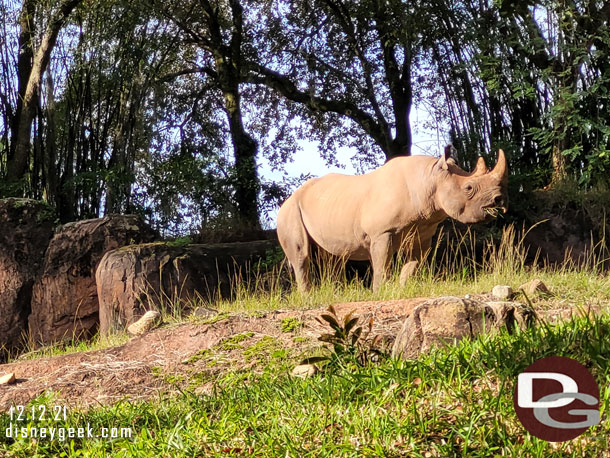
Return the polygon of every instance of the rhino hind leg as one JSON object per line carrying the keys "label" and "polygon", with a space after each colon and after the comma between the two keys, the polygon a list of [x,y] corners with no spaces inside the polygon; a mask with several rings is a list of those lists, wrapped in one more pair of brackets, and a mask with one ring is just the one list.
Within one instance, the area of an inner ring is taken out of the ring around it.
{"label": "rhino hind leg", "polygon": [[277,233],[280,244],[294,272],[297,285],[300,291],[305,292],[311,288],[309,270],[311,251],[309,236],[304,225],[299,207],[296,201],[289,199],[281,208],[277,220]]}
{"label": "rhino hind leg", "polygon": [[294,262],[291,261],[295,275],[295,277],[299,291],[305,292],[310,290],[311,284],[309,274],[309,269],[310,259],[309,255],[299,255],[296,261]]}

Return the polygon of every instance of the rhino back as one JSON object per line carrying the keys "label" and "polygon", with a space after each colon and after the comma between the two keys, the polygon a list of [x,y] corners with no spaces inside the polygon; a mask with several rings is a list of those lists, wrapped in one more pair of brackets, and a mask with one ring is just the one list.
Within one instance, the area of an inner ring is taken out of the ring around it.
{"label": "rhino back", "polygon": [[389,161],[383,166],[370,174],[370,191],[367,196],[363,209],[362,224],[365,230],[372,235],[384,232],[399,232],[414,225],[423,224],[430,219],[437,219],[433,196],[435,186],[434,179],[431,169],[437,159],[427,156],[396,157]]}

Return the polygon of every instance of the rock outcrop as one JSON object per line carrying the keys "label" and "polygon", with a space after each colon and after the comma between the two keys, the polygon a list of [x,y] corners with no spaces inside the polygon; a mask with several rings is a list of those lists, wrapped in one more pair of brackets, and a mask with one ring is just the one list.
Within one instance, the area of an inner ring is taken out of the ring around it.
{"label": "rock outcrop", "polygon": [[405,320],[402,328],[395,340],[392,351],[393,356],[408,359],[416,358],[420,353],[427,351],[434,346],[452,343],[466,337],[472,338],[484,332],[494,331],[504,326],[511,332],[516,326],[523,328],[529,326],[533,318],[533,313],[520,304],[513,302],[482,302],[471,299],[452,297],[440,297],[425,302],[414,309],[412,314]]}
{"label": "rock outcrop", "polygon": [[46,204],[35,200],[11,198],[0,200],[0,361],[10,352],[17,350],[23,345],[27,331],[27,321],[30,310],[32,287],[42,268],[45,251],[53,234],[56,216],[52,208]]}
{"label": "rock outcrop", "polygon": [[130,246],[108,252],[101,261],[96,273],[97,290],[99,299],[100,323],[100,332],[105,333],[124,329],[149,310],[156,310],[179,314],[184,309],[197,305],[197,300],[210,301],[219,296],[228,297],[236,280],[243,280],[247,283],[248,271],[271,250],[277,247],[277,242],[270,240],[264,241],[206,245],[191,245],[177,246],[170,243],[154,243]]}
{"label": "rock outcrop", "polygon": [[138,320],[132,324],[126,329],[128,333],[133,336],[139,336],[144,334],[148,332],[160,323],[161,315],[159,311],[155,310],[149,310]]}
{"label": "rock outcrop", "polygon": [[552,296],[551,292],[543,282],[539,279],[535,279],[530,281],[519,286],[519,290],[523,290],[526,294],[532,298],[537,297],[547,297]]}
{"label": "rock outcrop", "polygon": [[153,240],[155,234],[139,217],[132,215],[110,215],[103,218],[80,221],[62,226],[51,240],[44,259],[44,265],[41,278],[36,282],[33,289],[29,325],[30,337],[34,346],[89,336],[97,331],[99,321],[97,291],[95,283],[95,272],[100,260],[106,252],[129,244],[147,242]]}

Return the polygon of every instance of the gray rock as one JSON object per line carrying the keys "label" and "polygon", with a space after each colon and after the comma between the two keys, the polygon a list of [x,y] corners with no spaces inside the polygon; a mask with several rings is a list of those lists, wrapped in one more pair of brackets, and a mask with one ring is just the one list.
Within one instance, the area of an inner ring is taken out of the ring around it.
{"label": "gray rock", "polygon": [[550,296],[553,294],[542,281],[538,279],[535,279],[522,285],[518,288],[521,289],[529,296],[540,296],[538,297]]}
{"label": "gray rock", "polygon": [[510,333],[517,327],[522,330],[524,330],[532,326],[535,320],[536,316],[534,312],[523,304],[518,302],[506,301],[493,301],[489,302],[486,302],[485,305],[491,307],[494,312],[496,321],[496,327],[506,326],[506,327]]}
{"label": "gray rock", "polygon": [[495,285],[492,291],[492,294],[495,298],[500,299],[509,299],[513,296],[513,291],[511,287],[507,285]]}
{"label": "gray rock", "polygon": [[295,367],[292,371],[292,375],[298,377],[310,377],[314,375],[319,372],[319,370],[316,365],[312,364],[302,364]]}
{"label": "gray rock", "polygon": [[510,302],[496,302],[488,303],[455,297],[442,297],[427,301],[415,308],[410,316],[406,318],[401,330],[398,334],[392,349],[392,356],[408,359],[416,358],[420,353],[428,351],[431,347],[452,343],[460,340],[465,337],[471,338],[485,332],[493,332],[505,325],[511,332],[516,326],[525,327],[531,324],[532,313],[519,304]]}
{"label": "gray rock", "polygon": [[8,373],[1,376],[0,377],[0,385],[8,385],[16,383],[15,373]]}
{"label": "gray rock", "polygon": [[200,306],[195,309],[192,313],[192,315],[201,319],[207,319],[212,318],[220,313],[216,310],[208,307],[202,306]]}
{"label": "gray rock", "polygon": [[155,327],[159,324],[161,313],[155,310],[150,310],[145,313],[139,320],[132,324],[127,328],[127,332],[132,335],[137,336],[142,335],[149,331]]}

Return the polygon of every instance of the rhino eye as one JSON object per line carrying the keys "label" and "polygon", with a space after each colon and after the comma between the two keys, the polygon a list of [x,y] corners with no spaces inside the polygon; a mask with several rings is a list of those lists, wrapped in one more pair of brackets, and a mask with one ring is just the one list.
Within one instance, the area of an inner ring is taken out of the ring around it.
{"label": "rhino eye", "polygon": [[469,183],[464,186],[464,190],[467,195],[469,198],[472,197],[475,191],[474,187],[473,185]]}

